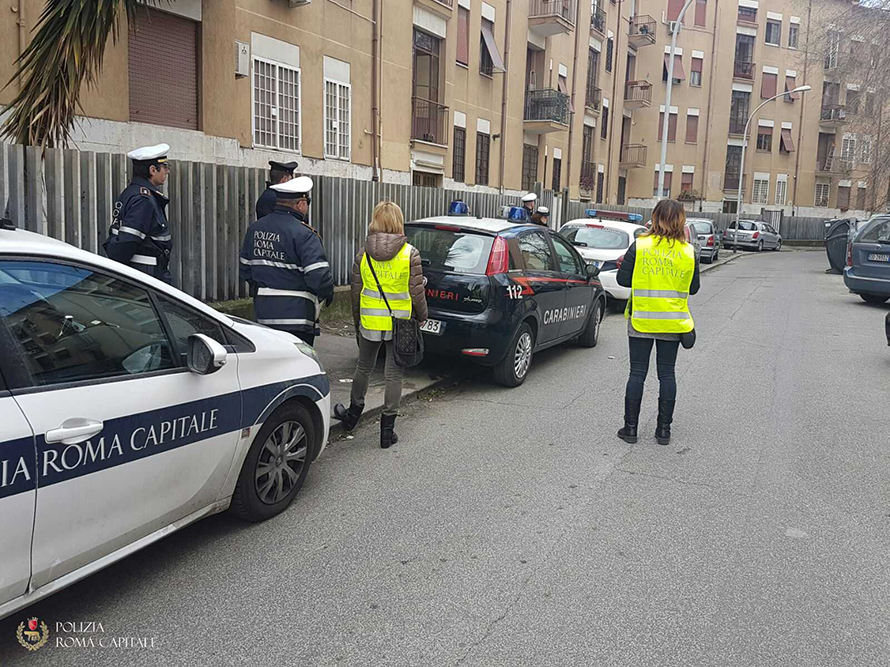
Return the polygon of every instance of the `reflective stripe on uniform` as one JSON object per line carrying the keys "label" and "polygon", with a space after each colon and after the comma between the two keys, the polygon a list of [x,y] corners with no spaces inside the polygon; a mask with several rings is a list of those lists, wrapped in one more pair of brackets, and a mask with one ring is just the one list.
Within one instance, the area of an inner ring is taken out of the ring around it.
{"label": "reflective stripe on uniform", "polygon": [[640,319],[667,320],[684,320],[690,318],[691,316],[689,312],[678,312],[680,311],[670,312],[643,311],[633,310],[633,319]]}
{"label": "reflective stripe on uniform", "polygon": [[[388,300],[406,300],[411,298],[410,293],[404,292],[385,292],[384,294]],[[380,299],[382,298],[380,292],[367,288],[363,288],[362,295],[373,298]]]}
{"label": "reflective stripe on uniform", "polygon": [[241,258],[241,262],[252,266],[271,266],[271,267],[288,269],[302,271],[303,267],[293,264],[288,263],[257,259],[249,260]]}
{"label": "reflective stripe on uniform", "polygon": [[307,291],[301,291],[280,289],[265,287],[259,287],[257,293],[258,296],[277,296],[298,297],[307,299],[317,304],[318,300],[316,296],[312,293]]}
{"label": "reflective stripe on uniform", "polygon": [[318,269],[325,268],[329,268],[329,262],[323,261],[324,262],[319,262],[311,264],[303,268],[299,268],[297,269],[307,273]]}
{"label": "reflective stripe on uniform", "polygon": [[688,292],[677,291],[673,290],[642,289],[634,290],[634,294],[638,297],[645,298],[686,298],[689,296]]}
{"label": "reflective stripe on uniform", "polygon": [[137,236],[141,239],[145,239],[146,235],[140,231],[134,228],[126,226],[119,226],[119,232],[124,232],[132,235]]}
{"label": "reflective stripe on uniform", "polygon": [[148,265],[153,266],[157,266],[158,262],[156,257],[134,254],[131,258],[130,262],[137,264]]}
{"label": "reflective stripe on uniform", "polygon": [[[385,309],[365,308],[360,308],[361,315],[373,317],[390,317],[390,311]],[[391,315],[397,318],[406,319],[410,318],[411,312],[410,310],[400,310],[394,309]]]}
{"label": "reflective stripe on uniform", "polygon": [[306,319],[257,319],[257,323],[268,325],[305,325],[314,326],[316,322]]}
{"label": "reflective stripe on uniform", "polygon": [[162,242],[171,241],[173,237],[169,234],[166,235],[160,236],[151,236],[152,240]]}

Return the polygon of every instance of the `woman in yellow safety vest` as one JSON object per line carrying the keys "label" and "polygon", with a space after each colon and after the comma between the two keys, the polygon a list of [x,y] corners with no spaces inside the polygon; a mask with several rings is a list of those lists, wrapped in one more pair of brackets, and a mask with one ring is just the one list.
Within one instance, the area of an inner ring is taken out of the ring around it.
{"label": "woman in yellow safety vest", "polygon": [[381,344],[386,346],[385,377],[385,400],[381,423],[380,448],[388,448],[398,440],[394,428],[402,391],[402,369],[395,364],[392,346],[392,316],[426,321],[428,314],[420,252],[408,243],[405,235],[403,214],[399,206],[391,202],[381,202],[375,208],[364,249],[357,255],[353,265],[351,296],[359,347],[359,357],[352,385],[350,406],[334,405],[334,416],[350,431],[355,428],[363,411],[370,377],[374,369]]}
{"label": "woman in yellow safety vest", "polygon": [[696,294],[700,286],[698,263],[693,246],[686,241],[685,212],[681,204],[674,200],[661,200],[653,210],[651,227],[632,244],[625,255],[617,274],[617,284],[633,289],[624,314],[628,321],[630,373],[626,388],[624,425],[617,436],[628,443],[637,443],[639,416],[653,343],[657,346],[656,365],[660,388],[655,436],[659,445],[669,444],[677,390],[675,368],[681,334],[694,331],[694,323],[688,308],[688,296]]}

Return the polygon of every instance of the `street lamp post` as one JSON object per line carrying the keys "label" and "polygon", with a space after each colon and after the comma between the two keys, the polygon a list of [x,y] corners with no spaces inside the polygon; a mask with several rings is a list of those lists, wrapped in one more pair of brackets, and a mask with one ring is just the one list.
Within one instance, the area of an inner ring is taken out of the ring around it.
{"label": "street lamp post", "polygon": [[661,153],[659,167],[658,192],[658,199],[663,200],[666,163],[667,143],[672,92],[675,53],[678,37],[686,11],[694,0],[686,0],[676,20],[671,42],[668,67],[668,75],[665,102],[665,109],[661,131]]}
{"label": "street lamp post", "polygon": [[758,106],[754,110],[748,117],[744,130],[742,148],[738,191],[737,198],[737,207],[735,223],[735,232],[733,250],[733,254],[737,254],[738,250],[739,223],[740,219],[744,181],[744,168],[746,148],[747,147],[749,126],[758,111],[767,104],[781,97],[795,93],[804,93],[812,89],[810,85],[803,85],[792,90],[781,94],[776,95],[764,101]]}

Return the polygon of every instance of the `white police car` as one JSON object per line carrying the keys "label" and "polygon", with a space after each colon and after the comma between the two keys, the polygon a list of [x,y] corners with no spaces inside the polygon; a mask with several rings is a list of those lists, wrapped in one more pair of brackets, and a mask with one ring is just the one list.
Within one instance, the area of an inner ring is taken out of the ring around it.
{"label": "white police car", "polygon": [[264,520],[284,510],[301,488],[310,465],[327,443],[330,407],[329,382],[312,349],[288,334],[225,316],[181,292],[132,268],[42,236],[3,226],[0,230],[0,538],[0,619],[205,516],[229,509],[248,521]]}

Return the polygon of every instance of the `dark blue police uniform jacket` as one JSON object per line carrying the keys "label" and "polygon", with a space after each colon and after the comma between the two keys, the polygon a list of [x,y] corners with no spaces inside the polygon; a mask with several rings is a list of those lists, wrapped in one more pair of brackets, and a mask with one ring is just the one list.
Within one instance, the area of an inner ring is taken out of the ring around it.
{"label": "dark blue police uniform jacket", "polygon": [[258,220],[249,227],[242,246],[240,258],[240,278],[251,285],[257,322],[283,331],[319,334],[318,317],[321,302],[333,295],[333,277],[320,237],[306,222],[302,215],[283,207],[277,207],[273,213]]}
{"label": "dark blue police uniform jacket", "polygon": [[172,277],[168,268],[172,245],[172,241],[165,210],[169,200],[146,179],[137,176],[117,199],[114,206],[113,221],[104,245],[106,255],[111,259],[125,264],[166,282],[172,285]]}
{"label": "dark blue police uniform jacket", "polygon": [[276,192],[269,187],[267,187],[256,203],[256,216],[258,220],[272,213],[276,207],[277,199]]}

